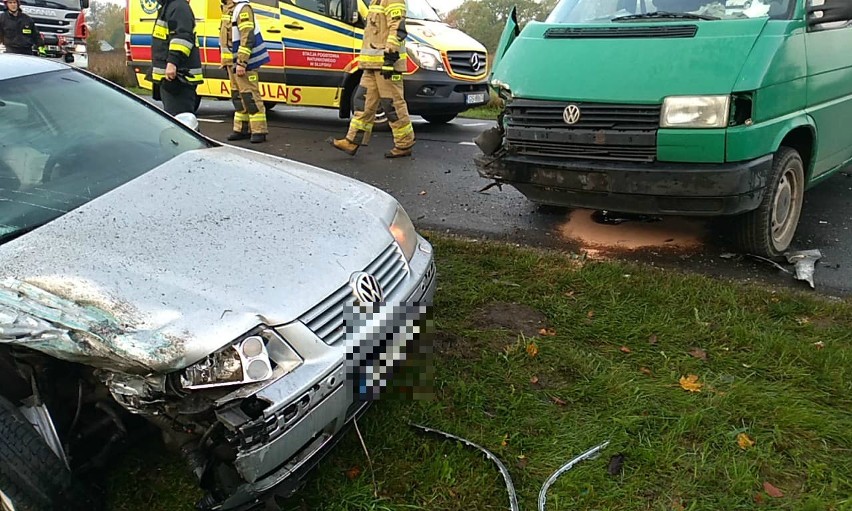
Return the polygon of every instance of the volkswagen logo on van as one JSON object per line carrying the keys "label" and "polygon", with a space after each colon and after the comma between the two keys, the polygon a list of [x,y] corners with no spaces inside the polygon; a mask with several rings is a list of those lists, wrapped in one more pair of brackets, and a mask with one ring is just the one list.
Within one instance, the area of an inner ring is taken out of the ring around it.
{"label": "volkswagen logo on van", "polygon": [[471,56],[469,61],[471,66],[472,70],[476,72],[480,70],[481,66],[481,63],[479,55],[477,53],[473,53]]}
{"label": "volkswagen logo on van", "polygon": [[350,285],[354,296],[360,303],[371,303],[380,302],[384,299],[382,287],[374,275],[364,272],[357,272],[350,278]]}
{"label": "volkswagen logo on van", "polygon": [[571,104],[566,107],[563,112],[563,119],[566,124],[572,125],[577,123],[580,119],[581,114],[580,109],[577,105]]}

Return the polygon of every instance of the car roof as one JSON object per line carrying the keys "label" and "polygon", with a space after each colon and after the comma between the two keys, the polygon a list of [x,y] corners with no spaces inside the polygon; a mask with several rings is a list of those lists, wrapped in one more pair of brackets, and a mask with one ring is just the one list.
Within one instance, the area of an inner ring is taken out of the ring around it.
{"label": "car roof", "polygon": [[64,64],[43,58],[21,55],[4,53],[0,55],[0,81],[14,78],[70,68]]}

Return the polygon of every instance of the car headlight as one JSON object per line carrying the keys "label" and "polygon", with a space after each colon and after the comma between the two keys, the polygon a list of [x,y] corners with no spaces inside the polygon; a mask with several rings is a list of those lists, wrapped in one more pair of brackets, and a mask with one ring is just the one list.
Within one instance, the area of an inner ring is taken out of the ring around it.
{"label": "car headlight", "polygon": [[417,234],[414,226],[408,215],[401,205],[398,205],[395,216],[389,227],[390,231],[394,238],[401,248],[406,259],[410,261],[414,253],[417,243]]}
{"label": "car headlight", "polygon": [[198,389],[259,382],[283,376],[302,364],[303,360],[283,339],[271,330],[266,329],[259,333],[248,335],[220,350],[185,368],[180,375],[181,385],[187,389]]}
{"label": "car headlight", "polygon": [[439,51],[431,47],[421,44],[420,43],[406,43],[408,55],[414,59],[416,64],[423,69],[435,71],[444,71],[441,55]]}
{"label": "car headlight", "polygon": [[722,128],[727,127],[730,107],[730,95],[721,96],[675,96],[665,98],[662,109],[660,124],[662,128]]}
{"label": "car headlight", "polygon": [[511,100],[513,97],[511,89],[508,84],[497,79],[493,79],[490,83],[491,87],[495,90],[500,97],[505,100]]}

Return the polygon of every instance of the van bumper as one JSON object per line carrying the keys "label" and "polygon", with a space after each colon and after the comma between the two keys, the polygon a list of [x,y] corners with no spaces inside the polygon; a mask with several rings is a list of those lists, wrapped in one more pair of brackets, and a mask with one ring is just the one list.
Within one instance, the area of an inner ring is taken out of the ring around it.
{"label": "van bumper", "polygon": [[[431,114],[457,114],[471,108],[487,104],[490,98],[487,81],[467,82],[451,78],[446,72],[420,69],[413,74],[404,76],[404,93],[409,113],[414,115]],[[481,94],[481,100],[469,104],[466,98]]]}
{"label": "van bumper", "polygon": [[479,155],[475,159],[480,176],[512,185],[534,202],[543,204],[575,208],[598,209],[641,214],[708,216],[735,215],[756,209],[762,201],[772,165],[773,155],[770,154],[753,160],[728,164],[652,163],[631,163],[588,161],[563,161],[514,155],[507,155],[496,160],[491,156]]}

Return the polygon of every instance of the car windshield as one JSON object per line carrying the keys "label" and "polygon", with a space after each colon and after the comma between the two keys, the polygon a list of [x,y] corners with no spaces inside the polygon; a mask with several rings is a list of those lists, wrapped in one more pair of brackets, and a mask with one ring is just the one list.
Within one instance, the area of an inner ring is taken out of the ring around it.
{"label": "car windshield", "polygon": [[54,219],[120,186],[186,151],[208,147],[208,143],[192,131],[153,108],[78,71],[69,69],[0,81],[0,244]]}
{"label": "car windshield", "polygon": [[407,11],[406,18],[431,21],[441,21],[440,17],[426,0],[408,0],[407,5]]}
{"label": "car windshield", "polygon": [[80,10],[80,0],[21,0],[21,5],[24,6],[23,11],[26,12],[26,7],[29,6],[46,8],[59,9],[78,11]]}
{"label": "car windshield", "polygon": [[639,21],[665,21],[675,19],[700,19],[707,20],[730,19],[744,19],[766,17],[780,19],[789,18],[790,0],[685,0],[561,0],[547,18],[547,23],[587,23]]}

